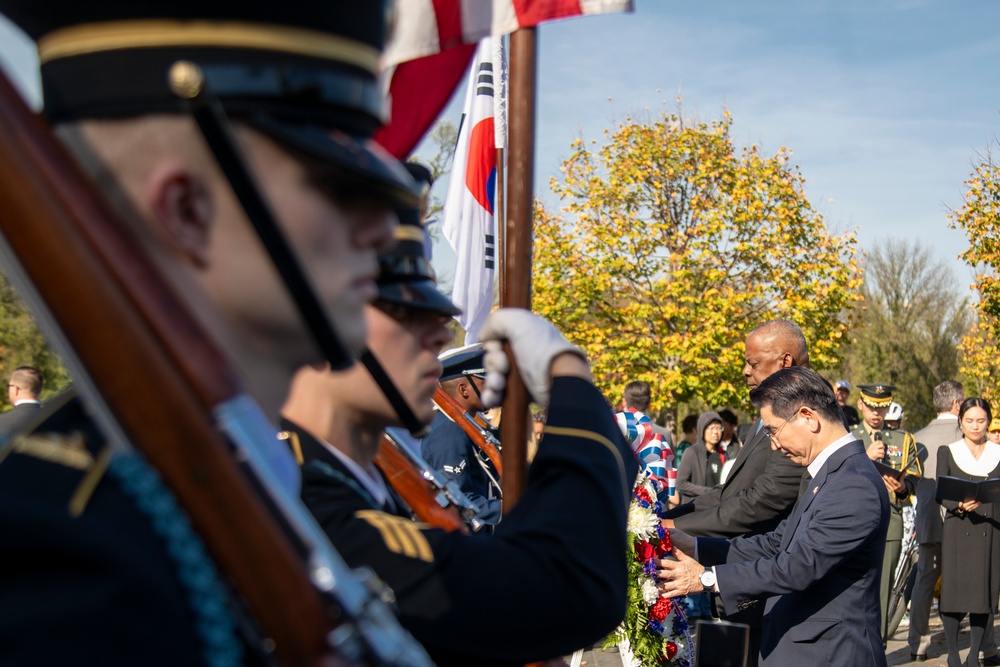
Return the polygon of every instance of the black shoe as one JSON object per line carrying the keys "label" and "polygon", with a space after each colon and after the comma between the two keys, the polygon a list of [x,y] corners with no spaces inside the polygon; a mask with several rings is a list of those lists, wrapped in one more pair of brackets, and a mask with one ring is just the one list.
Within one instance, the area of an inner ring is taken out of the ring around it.
{"label": "black shoe", "polygon": [[984,657],[981,661],[981,665],[986,666],[1000,666],[1000,654],[996,654],[992,656]]}
{"label": "black shoe", "polygon": [[922,662],[927,660],[928,658],[926,653],[910,653],[910,662]]}

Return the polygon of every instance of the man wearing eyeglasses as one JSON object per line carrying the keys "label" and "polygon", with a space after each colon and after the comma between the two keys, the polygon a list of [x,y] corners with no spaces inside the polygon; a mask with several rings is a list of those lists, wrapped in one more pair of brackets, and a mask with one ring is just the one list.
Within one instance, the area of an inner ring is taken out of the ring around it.
{"label": "man wearing eyeglasses", "polygon": [[720,594],[727,609],[766,597],[760,653],[760,665],[835,665],[845,667],[885,667],[886,658],[880,635],[880,611],[877,599],[884,542],[890,514],[888,494],[880,476],[866,455],[865,448],[844,426],[841,410],[827,381],[808,369],[793,367],[776,371],[751,392],[752,403],[760,410],[764,428],[774,449],[793,463],[807,468],[812,479],[788,518],[770,533],[744,538],[695,538],[677,529],[670,531],[678,560],[660,560],[661,591],[672,597],[710,589]]}
{"label": "man wearing eyeglasses", "polygon": [[0,414],[0,430],[7,430],[11,428],[27,416],[37,412],[41,407],[40,398],[44,382],[43,374],[37,369],[27,366],[21,366],[12,373],[8,385],[8,397],[13,407],[10,411]]}

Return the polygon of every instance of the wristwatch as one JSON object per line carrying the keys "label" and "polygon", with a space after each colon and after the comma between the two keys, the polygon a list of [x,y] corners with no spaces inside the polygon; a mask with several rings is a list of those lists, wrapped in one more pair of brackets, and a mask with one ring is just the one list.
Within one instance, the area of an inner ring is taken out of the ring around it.
{"label": "wristwatch", "polygon": [[700,581],[703,587],[706,591],[710,591],[714,590],[717,582],[715,572],[711,569],[706,569],[700,576]]}

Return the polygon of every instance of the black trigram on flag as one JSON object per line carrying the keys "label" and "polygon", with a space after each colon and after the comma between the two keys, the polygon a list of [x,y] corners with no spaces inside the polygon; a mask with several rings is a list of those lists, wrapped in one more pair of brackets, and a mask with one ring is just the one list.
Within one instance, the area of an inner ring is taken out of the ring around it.
{"label": "black trigram on flag", "polygon": [[478,95],[485,95],[491,97],[494,95],[494,87],[493,66],[491,62],[480,62],[478,71],[476,93]]}
{"label": "black trigram on flag", "polygon": [[495,269],[495,236],[491,234],[486,234],[484,238],[485,239],[484,250],[484,265],[486,269]]}

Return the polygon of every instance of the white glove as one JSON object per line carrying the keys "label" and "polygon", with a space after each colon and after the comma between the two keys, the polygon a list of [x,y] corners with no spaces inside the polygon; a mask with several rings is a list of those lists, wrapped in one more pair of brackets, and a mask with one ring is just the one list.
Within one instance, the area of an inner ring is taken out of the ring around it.
{"label": "white glove", "polygon": [[527,310],[514,308],[505,308],[492,312],[479,334],[486,351],[484,362],[487,372],[482,399],[487,408],[501,404],[510,363],[502,348],[502,340],[510,344],[518,367],[527,389],[533,400],[544,407],[548,406],[551,381],[549,372],[552,361],[561,354],[568,352],[587,359],[582,350],[568,342],[558,330],[547,320]]}

